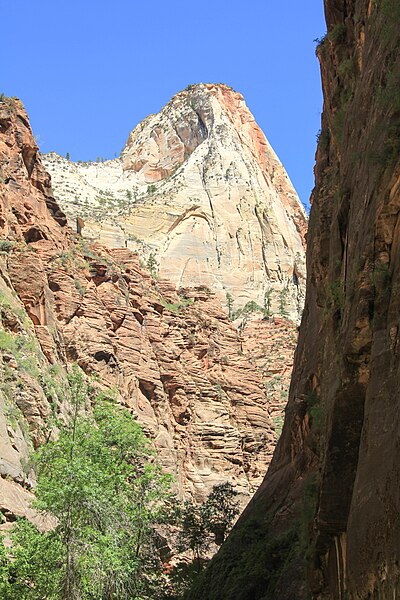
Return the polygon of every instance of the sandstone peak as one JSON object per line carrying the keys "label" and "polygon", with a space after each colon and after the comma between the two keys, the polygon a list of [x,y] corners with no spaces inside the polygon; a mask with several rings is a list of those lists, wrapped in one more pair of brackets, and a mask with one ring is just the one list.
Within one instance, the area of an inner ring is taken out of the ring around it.
{"label": "sandstone peak", "polygon": [[[111,249],[88,243],[65,226],[65,217],[53,199],[49,177],[43,168],[26,114],[20,105],[10,100],[10,105],[0,104],[0,355],[0,511],[12,520],[16,515],[27,514],[33,482],[22,469],[31,442],[36,446],[44,441],[52,425],[52,414],[63,419],[67,411],[63,374],[71,362],[77,363],[87,374],[96,374],[100,385],[118,390],[118,401],[129,408],[152,438],[163,466],[175,474],[181,496],[202,500],[217,482],[232,481],[244,504],[260,482],[270,459],[275,441],[274,426],[280,418],[282,391],[278,374],[286,375],[287,366],[285,358],[280,361],[279,373],[270,373],[268,379],[271,396],[267,400],[262,372],[269,365],[260,358],[263,338],[268,348],[269,360],[282,355],[280,342],[273,347],[272,338],[290,338],[295,325],[263,321],[261,329],[249,321],[247,328],[258,343],[246,345],[242,329],[238,331],[227,317],[214,293],[204,287],[175,290],[175,286],[166,280],[152,278],[147,270],[140,267],[138,255],[126,248]],[[18,410],[18,419],[9,418]]]}
{"label": "sandstone peak", "polygon": [[178,287],[205,285],[214,291],[225,304],[227,295],[231,296],[236,309],[251,301],[262,306],[267,302],[273,312],[280,312],[297,320],[302,307],[305,278],[305,243],[306,215],[286,172],[245,103],[243,96],[225,84],[195,84],[176,94],[158,114],[148,116],[130,134],[120,157],[111,161],[91,163],[73,163],[53,154],[45,156],[45,163],[52,176],[55,195],[74,226],[78,216],[85,221],[84,235],[113,247],[125,247],[138,251],[146,261],[152,255],[161,276],[173,281]]}

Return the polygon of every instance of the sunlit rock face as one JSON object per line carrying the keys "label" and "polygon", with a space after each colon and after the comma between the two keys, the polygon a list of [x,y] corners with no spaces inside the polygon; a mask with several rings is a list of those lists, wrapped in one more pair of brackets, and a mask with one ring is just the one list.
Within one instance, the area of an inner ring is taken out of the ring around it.
{"label": "sunlit rock face", "polygon": [[[240,328],[231,322],[216,295],[204,286],[177,290],[169,280],[154,278],[140,263],[139,255],[127,248],[110,248],[89,243],[67,226],[65,216],[54,199],[48,174],[44,168],[23,106],[18,100],[1,99],[0,106],[0,512],[5,517],[0,529],[7,529],[21,514],[39,520],[30,508],[35,481],[28,453],[58,431],[58,421],[66,421],[69,413],[65,376],[74,362],[102,388],[112,388],[119,403],[129,409],[153,441],[159,461],[166,470],[174,474],[176,489],[181,497],[202,501],[216,484],[230,481],[238,492],[243,506],[260,483],[271,458],[279,427],[279,403],[282,398],[281,378],[286,378],[287,362],[281,347],[287,338],[287,352],[293,352],[292,336],[297,328],[293,322],[277,318],[254,322],[255,315],[244,315]],[[270,364],[277,362],[275,369],[261,357],[264,348],[268,349]],[[271,384],[266,396],[265,382]]]}
{"label": "sunlit rock face", "polygon": [[56,197],[74,228],[78,216],[85,221],[83,235],[114,247],[126,247],[139,251],[145,261],[153,254],[161,276],[167,278],[179,287],[206,285],[225,303],[227,293],[233,297],[235,309],[253,300],[263,307],[268,297],[273,311],[280,311],[297,320],[302,310],[305,281],[305,243],[306,215],[286,172],[246,105],[242,95],[225,85],[199,84],[189,87],[176,95],[158,114],[149,116],[132,131],[120,157],[110,161],[91,163],[73,163],[53,153],[44,157],[44,163],[51,174]]}

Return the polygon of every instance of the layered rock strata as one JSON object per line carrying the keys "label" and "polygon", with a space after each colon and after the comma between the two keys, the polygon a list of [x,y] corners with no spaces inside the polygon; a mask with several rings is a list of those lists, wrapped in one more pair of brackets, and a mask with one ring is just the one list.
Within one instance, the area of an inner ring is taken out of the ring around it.
{"label": "layered rock strata", "polygon": [[69,217],[71,226],[75,227],[78,217],[84,221],[83,235],[112,247],[127,247],[138,251],[146,262],[150,257],[160,274],[180,287],[207,285],[225,303],[227,294],[231,295],[236,309],[253,300],[262,306],[268,296],[275,311],[284,304],[284,309],[294,320],[298,319],[303,306],[305,277],[305,242],[306,220],[305,212],[284,169],[246,105],[241,95],[225,85],[197,84],[179,93],[157,114],[149,116],[132,131],[120,157],[112,161],[80,164],[69,161],[53,153],[44,157],[45,164],[52,176],[56,197]]}
{"label": "layered rock strata", "polygon": [[52,430],[54,419],[64,418],[68,408],[65,403],[65,371],[75,362],[89,375],[97,375],[100,386],[118,389],[118,400],[130,409],[154,441],[161,463],[175,475],[180,495],[202,501],[214,484],[229,480],[235,485],[244,504],[261,480],[275,443],[274,427],[269,412],[262,375],[243,350],[243,341],[213,293],[206,287],[176,289],[169,281],[155,279],[139,265],[139,257],[129,249],[107,249],[101,246],[89,246],[81,236],[72,234],[53,196],[48,175],[42,165],[24,109],[19,101],[3,98],[0,102],[0,372],[0,509],[7,522],[27,512],[34,479],[26,460],[30,448],[38,446]]}
{"label": "layered rock strata", "polygon": [[400,59],[400,5],[390,0],[324,0],[328,32],[318,45],[324,95],[324,109],[317,155],[308,240],[306,301],[283,431],[266,478],[225,545],[213,561],[200,586],[189,595],[192,600],[249,600],[266,599],[365,600],[397,598],[400,587],[400,525],[399,351],[399,298],[400,130],[399,111]]}
{"label": "layered rock strata", "polygon": [[262,318],[256,314],[242,318],[237,326],[240,334],[241,346],[243,353],[256,368],[261,376],[266,392],[269,413],[275,428],[276,440],[281,435],[284,417],[284,412],[288,398],[288,394],[293,365],[293,359],[297,341],[298,333],[296,325],[290,320],[276,315],[270,318]]}

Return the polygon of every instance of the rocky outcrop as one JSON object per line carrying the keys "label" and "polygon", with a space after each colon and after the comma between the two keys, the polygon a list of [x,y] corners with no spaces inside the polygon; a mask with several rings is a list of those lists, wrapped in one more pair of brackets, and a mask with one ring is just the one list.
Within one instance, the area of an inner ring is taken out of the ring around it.
{"label": "rocky outcrop", "polygon": [[[107,252],[97,247],[97,254],[79,247],[68,256],[54,256],[52,262],[42,261],[36,272],[37,287],[34,291],[25,276],[38,262],[39,247],[35,255],[11,255],[8,260],[8,270],[15,289],[21,299],[26,300],[35,294],[35,305],[50,292],[50,297],[44,308],[43,318],[36,328],[43,349],[50,361],[61,360],[47,323],[53,322],[62,336],[62,352],[68,362],[77,362],[88,374],[96,374],[103,385],[117,389],[122,403],[129,407],[155,442],[160,460],[167,469],[175,474],[182,493],[200,499],[221,479],[228,478],[235,483],[243,494],[247,495],[261,477],[263,468],[272,452],[273,433],[260,376],[241,354],[239,336],[211,294],[203,289],[181,291],[179,296],[171,284],[154,280],[140,269],[136,255],[124,249]],[[255,452],[260,459],[255,461],[249,459]],[[78,264],[83,257],[89,266]]]}
{"label": "rocky outcrop", "polygon": [[[175,475],[179,494],[201,501],[215,484],[229,480],[234,484],[244,505],[261,481],[275,444],[276,406],[274,401],[271,416],[263,379],[279,377],[265,362],[261,363],[257,343],[248,345],[244,332],[253,331],[258,343],[271,344],[271,353],[282,355],[270,338],[271,331],[280,337],[290,336],[294,324],[276,319],[257,325],[253,318],[237,330],[226,315],[214,293],[204,286],[176,289],[169,281],[154,278],[141,265],[138,255],[126,248],[112,249],[89,244],[80,236],[72,233],[53,196],[49,178],[42,166],[25,111],[19,101],[1,98],[0,162],[2,173],[0,184],[0,476],[0,509],[7,523],[20,514],[31,514],[28,507],[35,478],[26,459],[30,448],[39,446],[54,429],[57,419],[63,419],[68,411],[65,375],[72,363],[76,363],[90,376],[96,375],[100,386],[116,389],[119,402],[128,407],[154,441],[161,463]],[[281,396],[281,383],[276,380],[269,393]],[[282,374],[287,368],[289,359],[282,357]]]}
{"label": "rocky outcrop", "polygon": [[245,103],[241,95],[225,85],[199,84],[180,92],[156,115],[149,116],[132,131],[120,158],[102,163],[73,163],[52,153],[43,158],[52,176],[56,196],[74,227],[78,216],[85,221],[83,235],[114,247],[127,247],[138,251],[146,262],[151,257],[161,276],[181,287],[205,285],[214,291],[224,304],[227,293],[231,295],[236,309],[253,300],[263,306],[267,295],[275,312],[282,309],[297,321],[303,307],[305,276],[305,242],[306,218],[304,210],[285,171]]}
{"label": "rocky outcrop", "polygon": [[275,434],[278,440],[282,430],[284,413],[288,398],[288,393],[293,365],[293,359],[298,337],[297,327],[291,320],[276,316],[266,319],[253,314],[243,317],[238,325],[243,353],[257,369],[261,376],[266,391],[269,414],[275,427]]}
{"label": "rocky outcrop", "polygon": [[265,480],[226,543],[212,563],[200,587],[191,593],[190,599],[212,600],[303,599],[372,599],[397,597],[400,585],[399,554],[399,374],[399,297],[400,131],[398,91],[400,82],[399,38],[399,4],[390,0],[325,0],[328,33],[318,46],[324,93],[324,109],[318,149],[308,237],[307,292],[284,427]]}

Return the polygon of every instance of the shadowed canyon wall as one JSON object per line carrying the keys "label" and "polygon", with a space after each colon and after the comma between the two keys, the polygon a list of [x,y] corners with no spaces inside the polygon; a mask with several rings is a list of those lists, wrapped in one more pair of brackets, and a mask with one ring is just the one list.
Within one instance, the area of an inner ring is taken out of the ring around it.
{"label": "shadowed canyon wall", "polygon": [[399,426],[400,210],[400,3],[392,0],[324,0],[328,34],[318,43],[317,53],[321,66],[324,106],[315,167],[316,184],[313,193],[308,236],[306,301],[283,431],[264,482],[218,555],[214,558],[201,584],[188,596],[193,600],[223,600],[378,599],[397,598],[400,590],[400,430]]}

